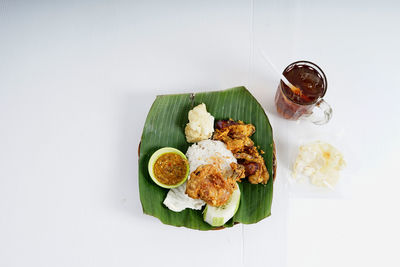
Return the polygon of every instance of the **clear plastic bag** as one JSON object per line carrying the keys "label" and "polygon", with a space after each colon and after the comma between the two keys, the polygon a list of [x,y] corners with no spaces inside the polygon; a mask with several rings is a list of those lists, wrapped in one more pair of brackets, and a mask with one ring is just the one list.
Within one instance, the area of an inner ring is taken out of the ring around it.
{"label": "clear plastic bag", "polygon": [[[351,176],[348,171],[349,170],[348,165],[352,163],[347,160],[350,156],[351,152],[351,147],[345,144],[345,133],[344,129],[336,130],[334,125],[328,126],[316,126],[304,121],[297,122],[288,122],[288,133],[287,140],[289,140],[286,149],[286,167],[284,171],[284,177],[286,175],[289,192],[291,198],[346,198],[350,196],[351,186]],[[330,144],[340,151],[342,154],[346,163],[344,167],[339,173],[339,180],[335,186],[317,186],[311,183],[309,178],[294,178],[293,173],[294,164],[298,155],[300,146],[315,142],[317,141]]]}

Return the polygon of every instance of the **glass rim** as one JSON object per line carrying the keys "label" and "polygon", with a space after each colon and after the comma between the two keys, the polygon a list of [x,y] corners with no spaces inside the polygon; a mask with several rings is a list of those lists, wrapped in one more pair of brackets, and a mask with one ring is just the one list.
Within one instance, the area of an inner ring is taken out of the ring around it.
{"label": "glass rim", "polygon": [[[296,101],[295,101],[285,94],[284,90],[281,89],[283,94],[289,99],[296,104],[306,106],[312,105],[316,103],[322,99],[325,95],[327,90],[328,85],[326,76],[325,74],[319,66],[312,62],[304,60],[300,60],[292,63],[287,66],[282,73],[282,75],[286,72],[292,67],[296,65],[302,65],[310,66],[316,70],[321,76],[324,84],[324,90],[322,94],[317,99],[310,103],[304,104],[299,103]],[[281,85],[285,85],[285,84],[281,79],[280,81]]]}

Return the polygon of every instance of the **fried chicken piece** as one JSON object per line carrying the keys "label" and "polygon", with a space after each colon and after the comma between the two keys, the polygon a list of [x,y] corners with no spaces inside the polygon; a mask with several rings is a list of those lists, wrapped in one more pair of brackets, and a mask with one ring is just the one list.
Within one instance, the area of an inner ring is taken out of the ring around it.
{"label": "fried chicken piece", "polygon": [[232,151],[233,154],[242,150],[247,146],[251,146],[255,144],[253,142],[250,138],[240,139],[233,139],[229,137],[226,139],[222,141],[227,145],[227,148]]}
{"label": "fried chicken piece", "polygon": [[227,120],[218,120],[216,123],[216,130],[222,130],[228,128],[230,133],[228,134],[233,138],[237,138],[248,137],[255,133],[255,127],[251,124],[244,124],[244,122],[240,121],[235,121],[231,119]]}
{"label": "fried chicken piece", "polygon": [[253,142],[249,137],[255,133],[255,127],[251,124],[245,124],[241,121],[234,121],[230,119],[230,120],[217,121],[216,125],[216,129],[213,136],[213,140],[219,140],[225,143],[228,149],[234,153],[235,158],[237,158],[240,165],[243,165],[245,171],[245,175],[248,179],[250,183],[255,184],[261,183],[266,184],[269,178],[269,174],[265,165],[264,159],[259,153]]}
{"label": "fried chicken piece", "polygon": [[245,166],[233,162],[229,164],[232,169],[233,173],[230,178],[236,181],[240,182],[240,180],[246,177],[246,171]]}
{"label": "fried chicken piece", "polygon": [[190,177],[187,183],[186,193],[190,197],[196,199],[202,199],[207,203],[213,206],[220,206],[226,203],[229,199],[232,193],[237,187],[235,179],[230,177],[227,179],[224,178],[221,171],[212,164],[208,164],[199,166],[195,171],[190,174]]}
{"label": "fried chicken piece", "polygon": [[235,153],[241,151],[246,147],[254,146],[254,142],[249,138],[255,131],[255,127],[250,124],[245,124],[241,121],[235,122],[231,120],[226,121],[218,121],[216,125],[217,125],[216,129],[213,136],[213,140],[219,140],[225,143],[228,149]]}
{"label": "fried chicken piece", "polygon": [[218,120],[215,125],[216,130],[217,129],[221,129],[231,125],[235,125],[239,124],[239,123],[231,119],[227,120]]}
{"label": "fried chicken piece", "polygon": [[[240,164],[244,165],[247,171],[246,175],[250,183],[255,184],[261,183],[266,184],[269,179],[269,174],[265,165],[264,159],[259,153],[256,147],[247,147],[243,153],[235,153],[234,156],[239,160]],[[251,167],[247,166],[251,164]]]}
{"label": "fried chicken piece", "polygon": [[254,175],[257,171],[260,168],[258,163],[251,162],[245,163],[247,162],[243,162],[242,165],[243,167],[244,165],[245,172],[245,176],[247,176]]}
{"label": "fried chicken piece", "polygon": [[235,153],[234,156],[235,158],[245,160],[243,161],[254,162],[258,162],[259,160],[258,158],[253,156],[253,155],[246,153]]}
{"label": "fried chicken piece", "polygon": [[255,127],[251,124],[243,124],[244,123],[240,121],[238,122],[242,124],[235,125],[230,126],[229,129],[229,136],[234,139],[242,139],[247,138],[254,134],[255,130]]}

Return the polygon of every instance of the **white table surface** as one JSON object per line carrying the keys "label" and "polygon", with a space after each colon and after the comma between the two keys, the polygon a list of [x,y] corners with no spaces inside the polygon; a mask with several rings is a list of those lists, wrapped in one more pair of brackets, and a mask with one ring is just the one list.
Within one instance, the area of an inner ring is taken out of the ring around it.
{"label": "white table surface", "polygon": [[[395,1],[263,1],[259,0],[235,1],[4,1],[0,2],[0,266],[247,266],[399,266],[399,212],[400,85],[400,3]],[[278,156],[278,171],[271,217],[253,225],[240,225],[221,231],[203,232],[163,225],[158,219],[142,214],[138,191],[137,147],[147,112],[157,94],[219,90],[244,84],[265,108],[273,127]],[[272,69],[262,61],[258,48],[264,49],[279,71],[295,60],[306,59],[319,64],[327,74],[329,86],[326,98],[335,111],[331,122],[324,126],[286,121],[277,116],[272,101],[279,80]],[[338,146],[343,152],[348,165],[337,191],[324,197],[299,191],[289,180],[289,170],[298,145],[306,139],[323,138]]]}

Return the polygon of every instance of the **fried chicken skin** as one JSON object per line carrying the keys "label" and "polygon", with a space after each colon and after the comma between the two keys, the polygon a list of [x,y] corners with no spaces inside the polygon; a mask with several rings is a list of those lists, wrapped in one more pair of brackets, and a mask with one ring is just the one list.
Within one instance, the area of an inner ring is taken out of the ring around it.
{"label": "fried chicken skin", "polygon": [[228,149],[235,153],[241,151],[246,147],[250,147],[254,145],[253,141],[249,138],[255,131],[255,127],[250,124],[245,124],[240,121],[237,122],[230,120],[226,121],[222,121],[225,123],[221,123],[219,120],[216,125],[216,129],[214,133],[213,139],[222,141],[226,144]]}
{"label": "fried chicken skin", "polygon": [[259,153],[256,147],[248,147],[241,153],[235,153],[234,155],[237,159],[240,164],[244,165],[245,169],[245,173],[250,183],[255,184],[261,183],[266,184],[269,178],[269,174],[265,165],[264,159]]}
{"label": "fried chicken skin", "polygon": [[201,199],[210,205],[215,206],[220,206],[226,203],[229,199],[233,192],[237,187],[235,179],[231,177],[227,179],[224,178],[221,171],[212,164],[208,164],[199,166],[196,170],[191,173],[187,183],[186,193],[190,197],[196,199]]}
{"label": "fried chicken skin", "polygon": [[231,176],[231,179],[235,180],[240,182],[240,180],[246,177],[246,170],[245,166],[232,162],[231,164],[230,162],[230,166],[233,172]]}
{"label": "fried chicken skin", "polygon": [[261,183],[266,184],[270,178],[263,158],[258,151],[250,137],[255,131],[254,125],[250,124],[245,124],[241,121],[235,121],[231,120],[220,120],[216,122],[216,127],[213,137],[214,140],[219,140],[225,143],[228,149],[231,150],[235,157],[238,161],[239,165],[243,166],[244,172],[250,183],[255,184]]}

